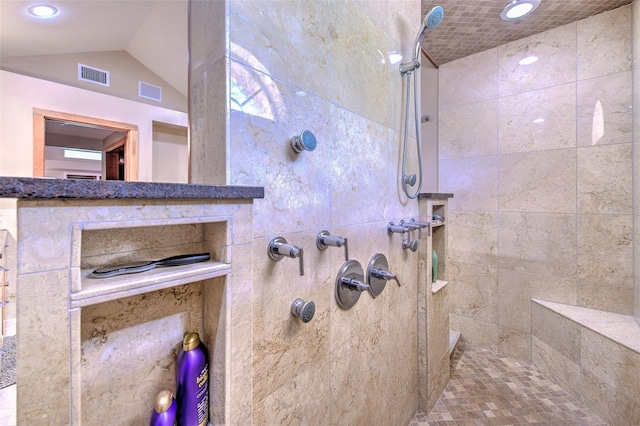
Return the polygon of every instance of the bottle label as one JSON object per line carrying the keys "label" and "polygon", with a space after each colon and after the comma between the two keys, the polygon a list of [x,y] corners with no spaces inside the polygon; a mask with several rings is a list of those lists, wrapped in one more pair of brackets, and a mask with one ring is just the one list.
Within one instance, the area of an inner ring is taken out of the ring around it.
{"label": "bottle label", "polygon": [[196,379],[197,385],[197,410],[198,426],[205,426],[208,421],[209,394],[208,381],[209,375],[208,368],[208,363],[204,367]]}

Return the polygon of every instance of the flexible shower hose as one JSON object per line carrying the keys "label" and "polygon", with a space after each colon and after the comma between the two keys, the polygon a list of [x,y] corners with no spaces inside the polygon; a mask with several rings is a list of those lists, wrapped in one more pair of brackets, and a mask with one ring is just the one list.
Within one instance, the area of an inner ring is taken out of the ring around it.
{"label": "flexible shower hose", "polygon": [[[404,140],[403,143],[402,168],[402,175],[401,177],[403,190],[406,196],[411,199],[415,199],[420,192],[422,183],[422,174],[421,143],[418,110],[417,81],[417,74],[414,69],[414,72],[408,72],[406,95],[405,110]],[[411,86],[409,77],[413,73],[414,99],[414,116],[416,135],[416,142],[418,162],[418,185],[416,191],[412,194],[409,193],[406,169],[407,145],[408,137],[409,115],[410,98],[411,92],[410,88]]]}

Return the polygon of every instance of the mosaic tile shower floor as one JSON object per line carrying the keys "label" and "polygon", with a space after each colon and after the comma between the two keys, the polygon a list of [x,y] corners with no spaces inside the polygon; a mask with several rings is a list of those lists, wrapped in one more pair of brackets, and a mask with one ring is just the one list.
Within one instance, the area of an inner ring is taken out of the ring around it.
{"label": "mosaic tile shower floor", "polygon": [[461,340],[451,359],[451,380],[430,414],[418,411],[409,426],[429,426],[524,425],[567,426],[573,425],[606,426],[607,424],[558,386],[553,383],[532,366],[514,359],[499,356],[493,352],[466,344]]}

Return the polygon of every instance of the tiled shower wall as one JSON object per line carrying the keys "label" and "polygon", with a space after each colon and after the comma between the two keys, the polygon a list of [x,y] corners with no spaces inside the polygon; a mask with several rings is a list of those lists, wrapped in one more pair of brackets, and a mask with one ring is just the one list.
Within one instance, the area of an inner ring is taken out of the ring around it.
{"label": "tiled shower wall", "polygon": [[640,195],[638,195],[640,188],[640,1],[634,0],[632,5],[633,15],[633,25],[632,23],[633,35],[633,111],[635,112],[633,122],[633,148],[634,175],[633,184],[635,189],[634,196],[634,244],[635,248],[634,255],[634,301],[636,321],[640,324],[640,278],[640,237]]}
{"label": "tiled shower wall", "polygon": [[[451,327],[461,332],[467,340],[527,361],[531,356],[531,297],[627,314],[633,314],[632,108],[632,75],[631,18],[632,6],[627,6],[445,64],[440,69],[440,190],[456,193],[450,204],[448,273],[450,278]],[[535,55],[539,59],[531,65],[518,65],[520,59]]]}
{"label": "tiled shower wall", "polygon": [[[233,365],[228,375],[232,424],[287,424],[292,423],[355,424],[408,424],[417,406],[417,253],[401,250],[401,236],[388,237],[386,223],[418,216],[418,203],[401,197],[397,177],[400,158],[403,83],[396,64],[389,63],[389,52],[409,53],[421,18],[419,0],[362,2],[344,1],[232,1],[226,2],[192,1],[192,20],[201,36],[192,38],[192,181],[198,183],[221,183],[265,186],[265,198],[254,203],[253,243],[248,247],[234,246],[233,263],[248,280],[233,278],[230,339]],[[391,283],[375,301],[366,292],[355,307],[347,311],[338,308],[334,296],[335,277],[344,261],[343,248],[316,249],[316,235],[323,230],[348,239],[350,258],[358,260],[365,269],[372,255],[379,251],[387,256],[391,270],[399,275],[402,286]],[[284,236],[288,242],[304,249],[305,276],[299,274],[297,259],[271,260],[267,255],[268,242],[275,236]],[[289,139],[307,128],[317,136],[317,150],[294,155]],[[305,325],[290,314],[291,303],[298,297],[316,302],[316,315]],[[228,39],[220,46],[215,40],[225,39],[225,20],[228,24]],[[224,99],[225,87],[230,91],[229,99]]]}

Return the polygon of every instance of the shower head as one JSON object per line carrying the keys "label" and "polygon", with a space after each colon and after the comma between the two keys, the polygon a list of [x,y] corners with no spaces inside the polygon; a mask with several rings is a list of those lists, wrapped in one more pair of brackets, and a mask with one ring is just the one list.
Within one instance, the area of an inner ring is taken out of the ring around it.
{"label": "shower head", "polygon": [[415,61],[419,58],[420,48],[421,44],[426,34],[427,30],[433,30],[438,27],[442,20],[444,16],[444,9],[440,6],[436,6],[428,12],[424,19],[415,41],[414,52],[413,60]]}

